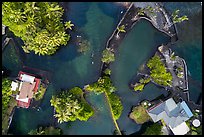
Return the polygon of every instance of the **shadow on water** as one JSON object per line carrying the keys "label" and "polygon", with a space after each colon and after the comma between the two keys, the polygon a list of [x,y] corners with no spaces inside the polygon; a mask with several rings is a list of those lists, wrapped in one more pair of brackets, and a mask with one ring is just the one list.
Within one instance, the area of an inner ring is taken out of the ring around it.
{"label": "shadow on water", "polygon": [[[117,26],[118,23],[124,14],[127,9],[128,8],[126,8],[120,4],[115,4],[115,2],[101,2],[103,3],[99,3],[99,5],[98,5],[101,10],[102,10],[105,15],[109,16],[114,18],[114,22],[116,22],[115,25]],[[122,14],[121,12],[122,10]],[[117,18],[116,16],[117,14]]]}
{"label": "shadow on water", "polygon": [[[77,48],[72,40],[67,46],[62,46],[57,52],[57,53],[51,56],[40,56],[33,54],[35,53],[26,54],[26,59],[24,65],[32,68],[36,68],[47,71],[52,73],[52,78],[49,85],[42,102],[39,107],[41,108],[39,112],[35,109],[25,109],[19,108],[14,115],[9,132],[13,134],[25,134],[32,129],[36,129],[38,125],[45,125],[53,122],[53,109],[50,105],[50,100],[52,95],[55,95],[60,92],[60,89],[69,89],[75,86],[83,87],[85,85],[96,81],[99,76],[101,52],[104,49],[107,38],[110,36],[114,28],[114,19],[106,15],[102,12],[98,6],[98,3],[76,3],[72,2],[70,3],[66,3],[67,9],[69,13],[68,20],[72,20],[78,30],[73,30],[72,38],[81,33],[89,40],[91,44],[90,49],[86,54],[81,54],[77,52]],[[112,134],[112,130],[114,129],[114,125],[109,112],[108,106],[104,105],[106,100],[103,95],[99,96],[92,94],[88,94],[87,98],[90,103],[96,109],[95,115],[86,122],[80,121],[71,122],[71,127],[69,127],[67,123],[57,125],[60,126],[65,134]],[[12,68],[12,72],[13,70],[16,68]]]}
{"label": "shadow on water", "polygon": [[147,122],[143,124],[142,123],[141,129],[137,132],[130,134],[131,135],[141,135],[146,131],[147,127],[148,127],[154,124],[155,123],[150,121],[148,122]]}
{"label": "shadow on water", "polygon": [[63,2],[63,7],[66,7],[67,10],[64,10],[68,12],[66,13],[65,14],[67,20],[71,20],[75,25],[75,26],[79,27],[83,27],[87,22],[86,13],[88,11],[91,4],[90,2],[68,2],[70,3]]}
{"label": "shadow on water", "polygon": [[[16,109],[9,131],[9,133],[16,134],[27,134],[31,129],[35,129],[40,125],[44,125],[53,124],[53,107],[50,106],[50,102],[51,96],[57,94],[61,88],[65,89],[69,89],[75,86],[83,87],[85,85],[98,80],[101,61],[100,60],[102,51],[108,38],[109,38],[118,22],[114,20],[118,18],[118,12],[123,9],[118,9],[110,3],[100,3],[70,2],[65,4],[67,14],[66,16],[66,20],[71,20],[75,25],[76,29],[72,32],[72,39],[68,45],[59,49],[57,53],[52,56],[42,56],[34,55],[33,53],[25,55],[25,65],[30,67],[37,68],[48,71],[53,74],[50,83],[40,106],[40,111],[33,109],[21,109],[23,108]],[[139,130],[141,126],[133,122],[128,116],[132,106],[135,106],[141,100],[146,99],[151,100],[163,94],[166,95],[166,92],[162,89],[157,88],[154,84],[149,84],[145,87],[143,92],[137,94],[129,89],[128,83],[136,73],[138,68],[154,54],[156,47],[163,43],[165,44],[169,39],[162,34],[155,30],[149,22],[142,20],[137,23],[131,32],[127,36],[121,44],[116,54],[116,61],[111,66],[112,74],[111,78],[118,90],[117,94],[122,98],[122,102],[124,107],[124,111],[118,121],[120,129],[126,131],[127,134],[131,134]],[[79,121],[65,123],[57,125],[62,129],[64,134],[111,134],[114,129],[114,125],[109,112],[108,106],[103,104],[107,104],[103,95],[87,94],[86,97],[87,99],[96,111],[94,116],[90,118],[87,122]],[[74,41],[76,36],[81,34],[87,38],[91,42],[90,50],[85,54],[78,54]],[[13,61],[9,53],[12,52],[8,50],[3,57],[3,65],[14,73],[13,75],[17,76],[19,69]]]}

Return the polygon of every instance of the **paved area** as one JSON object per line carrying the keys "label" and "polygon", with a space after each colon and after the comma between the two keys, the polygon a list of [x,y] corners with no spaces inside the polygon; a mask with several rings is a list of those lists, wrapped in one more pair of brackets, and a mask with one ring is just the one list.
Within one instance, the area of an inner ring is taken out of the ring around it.
{"label": "paved area", "polygon": [[[171,49],[167,48],[169,47],[163,46],[161,46],[158,48],[159,50],[163,55],[166,61],[167,62],[165,62],[168,69],[172,75],[173,79],[172,84],[173,89],[175,89],[175,87],[180,87],[181,89],[188,90],[188,85],[187,76],[187,72],[186,74],[187,69],[186,65],[182,58],[181,58],[177,56],[175,56],[175,59],[171,59],[171,55],[172,53]],[[175,66],[177,69],[179,66],[182,70],[178,73],[180,73],[184,76],[180,77],[177,76]]]}

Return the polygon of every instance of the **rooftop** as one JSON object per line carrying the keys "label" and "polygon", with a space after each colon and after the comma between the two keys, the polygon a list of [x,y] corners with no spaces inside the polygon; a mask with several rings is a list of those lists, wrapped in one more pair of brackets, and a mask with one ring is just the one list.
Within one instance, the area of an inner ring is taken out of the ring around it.
{"label": "rooftop", "polygon": [[177,126],[178,126],[186,121],[191,117],[193,116],[192,112],[191,111],[185,102],[185,101],[180,102],[176,104],[173,98],[169,98],[169,99],[153,108],[148,109],[148,113],[154,122],[156,122],[162,119],[163,119],[167,126],[168,126],[172,129],[177,128]]}
{"label": "rooftop", "polygon": [[18,95],[16,96],[17,104],[20,107],[28,108],[29,106],[34,93],[37,92],[38,86],[39,88],[40,79],[37,78],[31,74],[29,74],[21,71],[20,70],[19,75],[20,84],[16,83],[17,82],[12,82],[12,89],[18,89],[20,91]]}

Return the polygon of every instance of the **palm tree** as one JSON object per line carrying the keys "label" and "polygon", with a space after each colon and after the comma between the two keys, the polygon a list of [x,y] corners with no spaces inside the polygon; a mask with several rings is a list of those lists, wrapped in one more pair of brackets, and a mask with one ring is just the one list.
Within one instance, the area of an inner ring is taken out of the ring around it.
{"label": "palm tree", "polygon": [[109,48],[107,48],[103,51],[102,56],[102,57],[101,61],[107,63],[113,62],[115,60],[114,53],[113,54]]}
{"label": "palm tree", "polygon": [[65,26],[67,30],[68,29],[72,30],[72,27],[75,25],[70,22],[72,21],[67,21],[69,22],[65,22]]}
{"label": "palm tree", "polygon": [[179,17],[179,15],[178,15],[180,10],[176,10],[172,13],[171,17],[173,21],[173,22],[168,25],[168,22],[166,22],[165,27],[171,27],[172,25],[176,23],[180,23],[189,19],[188,18],[186,15]]}
{"label": "palm tree", "polygon": [[140,8],[138,11],[137,15],[144,15],[144,8]]}
{"label": "palm tree", "polygon": [[119,35],[117,35],[121,32],[126,32],[125,29],[125,25],[120,25],[122,26],[117,27],[118,33],[117,31],[116,37],[119,38]]}
{"label": "palm tree", "polygon": [[60,104],[59,100],[60,101],[57,97],[56,99],[56,96],[52,96],[52,99],[50,100],[51,106],[54,106],[55,107]]}

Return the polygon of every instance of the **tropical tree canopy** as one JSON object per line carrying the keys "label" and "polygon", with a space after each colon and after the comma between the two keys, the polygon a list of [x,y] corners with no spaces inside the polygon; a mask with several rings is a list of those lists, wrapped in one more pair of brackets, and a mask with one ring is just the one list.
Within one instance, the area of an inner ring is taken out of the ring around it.
{"label": "tropical tree canopy", "polygon": [[73,30],[72,29],[72,27],[75,25],[70,22],[72,21],[69,21],[65,23],[66,30],[67,29]]}
{"label": "tropical tree canopy", "polygon": [[71,121],[76,121],[74,120],[78,119],[82,121],[87,121],[94,113],[92,108],[86,101],[83,97],[83,93],[82,89],[78,87],[74,87],[68,91],[62,91],[59,95],[55,96],[52,96],[52,99],[50,100],[51,104],[55,109],[56,113],[54,116],[57,118],[59,123]]}
{"label": "tropical tree canopy", "polygon": [[109,63],[115,61],[115,58],[114,53],[111,52],[110,49],[105,49],[102,54],[102,60],[101,58],[102,62]]}
{"label": "tropical tree canopy", "polygon": [[134,87],[134,91],[139,91],[137,90],[142,91],[145,85],[146,84],[136,83]]}
{"label": "tropical tree canopy", "polygon": [[178,15],[180,10],[175,10],[172,14],[173,19],[173,23],[178,23],[182,22],[189,19],[188,18],[186,15],[179,17],[179,15]]}
{"label": "tropical tree canopy", "polygon": [[104,73],[107,75],[111,75],[111,70],[107,68],[107,69],[104,70]]}
{"label": "tropical tree canopy", "polygon": [[144,15],[145,9],[143,8],[141,8],[139,9],[137,14],[140,15]]}
{"label": "tropical tree canopy", "polygon": [[3,115],[6,111],[8,107],[10,99],[11,99],[12,92],[11,89],[11,80],[7,79],[8,78],[3,78],[2,81],[2,113]]}
{"label": "tropical tree canopy", "polygon": [[58,48],[62,45],[66,45],[70,38],[70,35],[65,32],[66,29],[71,29],[72,26],[71,21],[67,22],[65,22],[65,27],[62,21],[62,16],[64,11],[62,7],[59,6],[57,2],[3,2],[2,5],[2,23],[8,27],[14,34],[16,36],[21,38],[24,42],[24,46],[22,46],[23,50],[27,53],[31,52],[29,51],[34,51],[35,54],[44,55],[51,55],[55,53]]}
{"label": "tropical tree canopy", "polygon": [[117,27],[117,30],[120,32],[126,32],[125,29],[125,25],[120,25],[122,26]]}
{"label": "tropical tree canopy", "polygon": [[143,135],[162,135],[162,130],[161,132],[162,126],[162,125],[158,123],[154,123],[154,124],[148,127],[147,128],[144,133]]}
{"label": "tropical tree canopy", "polygon": [[172,76],[170,72],[167,72],[166,68],[164,64],[161,60],[159,56],[158,55],[154,55],[148,62],[147,65],[149,69],[150,67],[150,76],[154,82],[155,82],[161,85],[166,86],[171,86],[172,84]]}
{"label": "tropical tree canopy", "polygon": [[98,81],[92,84],[89,84],[89,85],[85,87],[85,90],[89,91],[93,91],[94,93],[99,94],[103,93],[107,91],[107,92],[111,92],[111,93],[116,91],[116,89],[113,85],[111,80],[108,76],[104,76],[104,77],[101,78],[101,76],[98,80]]}
{"label": "tropical tree canopy", "polygon": [[116,94],[112,93],[108,94],[108,96],[110,101],[110,105],[111,105],[114,116],[114,117],[116,120],[119,119],[120,116],[122,112],[123,108],[122,103],[120,99]]}
{"label": "tropical tree canopy", "polygon": [[120,116],[122,112],[123,108],[120,98],[115,94],[113,93],[116,91],[116,87],[113,86],[115,85],[113,85],[111,80],[110,77],[106,76],[102,76],[104,77],[100,77],[97,82],[93,83],[94,84],[90,84],[86,86],[85,85],[85,90],[87,91],[91,91],[97,94],[97,95],[105,92],[106,94],[107,92],[107,97],[109,102],[112,109],[112,113],[113,113],[115,119],[117,120]]}

